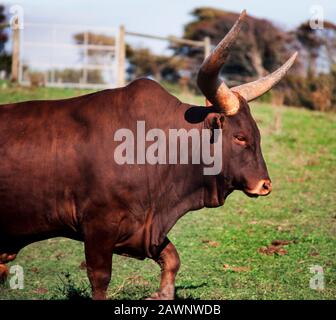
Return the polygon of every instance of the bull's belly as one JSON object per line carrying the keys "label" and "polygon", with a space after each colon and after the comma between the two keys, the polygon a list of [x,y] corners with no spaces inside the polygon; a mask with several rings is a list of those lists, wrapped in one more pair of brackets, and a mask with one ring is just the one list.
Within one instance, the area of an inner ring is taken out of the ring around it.
{"label": "bull's belly", "polygon": [[79,241],[83,241],[81,234],[73,232],[55,231],[51,232],[52,231],[48,232],[38,233],[24,234],[26,235],[18,234],[0,234],[0,254],[5,253],[10,254],[17,253],[23,248],[31,244],[36,242],[58,237],[65,237],[70,239]]}
{"label": "bull's belly", "polygon": [[71,219],[65,219],[66,215],[62,215],[52,210],[49,203],[41,201],[35,203],[28,198],[23,198],[17,197],[17,201],[13,201],[12,197],[6,198],[2,196],[0,199],[0,252],[17,252],[24,247],[32,243],[56,237],[65,237],[78,240],[81,240],[81,235],[74,229],[69,221]]}
{"label": "bull's belly", "polygon": [[22,247],[33,242],[44,240],[55,237],[66,237],[76,239],[80,239],[80,235],[76,228],[75,214],[72,210],[73,206],[71,201],[63,198],[58,201],[56,206],[56,201],[54,195],[49,193],[42,189],[38,192],[36,188],[35,191],[30,193],[27,191],[26,193],[13,190],[5,194],[0,192],[0,247],[13,242]]}
{"label": "bull's belly", "polygon": [[38,241],[47,239],[53,237],[62,236],[67,233],[62,229],[61,225],[51,221],[48,223],[47,219],[44,218],[42,214],[30,215],[29,213],[25,214],[21,212],[17,213],[5,214],[0,211],[0,248],[3,243],[7,243],[13,240],[17,240],[17,242],[30,243]]}

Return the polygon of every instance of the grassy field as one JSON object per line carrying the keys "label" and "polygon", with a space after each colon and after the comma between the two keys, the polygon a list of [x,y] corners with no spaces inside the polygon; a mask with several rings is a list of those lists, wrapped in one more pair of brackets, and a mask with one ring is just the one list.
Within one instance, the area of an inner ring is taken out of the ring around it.
{"label": "grassy field", "polygon": [[[336,166],[335,114],[326,114],[294,108],[275,107],[265,104],[252,104],[253,112],[262,132],[263,151],[273,183],[273,192],[269,197],[250,199],[238,191],[229,197],[224,207],[189,213],[178,222],[169,235],[179,252],[182,264],[177,280],[177,298],[182,299],[335,299],[336,295]],[[84,259],[82,243],[59,238],[33,244],[21,251],[15,263],[21,265],[25,272],[25,288],[21,290],[10,290],[8,283],[0,287],[0,299],[64,299],[90,295],[89,286],[85,270],[81,264]],[[113,279],[109,288],[109,299],[142,299],[157,289],[159,278],[159,267],[150,260],[140,261],[123,257],[113,256]],[[46,89],[18,89],[4,86],[0,90],[0,103],[23,100],[67,97],[84,93],[76,90]],[[312,275],[310,268],[314,264],[324,268],[325,290],[312,290],[309,285]],[[185,95],[182,100],[201,104],[203,99]],[[287,245],[279,246],[266,249],[275,240],[290,241]]]}

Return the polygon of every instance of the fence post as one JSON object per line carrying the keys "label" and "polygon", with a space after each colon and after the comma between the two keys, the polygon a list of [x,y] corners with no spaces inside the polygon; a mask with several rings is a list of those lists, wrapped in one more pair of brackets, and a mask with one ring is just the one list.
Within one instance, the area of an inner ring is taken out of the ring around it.
{"label": "fence post", "polygon": [[11,25],[12,31],[12,58],[11,77],[11,81],[13,82],[17,82],[19,78],[20,48],[20,29],[18,25],[18,17],[16,21]]}
{"label": "fence post", "polygon": [[204,58],[205,58],[210,54],[211,50],[211,45],[210,36],[209,38],[208,36],[204,38]]}
{"label": "fence post", "polygon": [[125,84],[125,62],[126,56],[125,35],[125,28],[122,24],[119,29],[118,46],[117,45],[118,50],[117,57],[117,85],[118,87],[126,85]]}
{"label": "fence post", "polygon": [[84,34],[84,60],[83,77],[83,83],[86,84],[88,83],[88,72],[87,67],[86,67],[89,62],[88,61],[88,54],[89,36],[88,31],[85,31]]}

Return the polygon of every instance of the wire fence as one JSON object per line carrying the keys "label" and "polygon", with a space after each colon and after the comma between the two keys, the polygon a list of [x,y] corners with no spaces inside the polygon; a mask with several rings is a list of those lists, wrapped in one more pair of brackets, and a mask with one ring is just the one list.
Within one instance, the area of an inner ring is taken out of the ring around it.
{"label": "wire fence", "polygon": [[[103,88],[108,87],[115,87],[117,84],[117,77],[118,31],[112,28],[88,28],[84,26],[72,25],[52,25],[27,23],[21,32],[20,37],[20,47],[18,75],[18,80],[21,85],[28,85],[33,83],[53,87]],[[99,44],[92,40],[93,35],[99,35],[105,39],[109,39],[110,44]]]}
{"label": "wire fence", "polygon": [[95,88],[111,88],[124,85],[126,81],[126,37],[138,37],[152,40],[165,41],[169,44],[177,44],[198,47],[204,50],[204,56],[209,55],[211,46],[209,37],[202,41],[197,41],[170,36],[166,37],[129,31],[122,26],[118,28],[94,27],[75,25],[25,23],[22,29],[17,28],[12,30],[12,80],[17,81],[22,85],[30,85],[54,87]]}

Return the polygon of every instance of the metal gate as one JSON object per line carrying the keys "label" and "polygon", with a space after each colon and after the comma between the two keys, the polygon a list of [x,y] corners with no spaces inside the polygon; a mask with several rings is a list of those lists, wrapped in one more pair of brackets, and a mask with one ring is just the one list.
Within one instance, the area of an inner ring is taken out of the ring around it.
{"label": "metal gate", "polygon": [[102,28],[73,25],[56,25],[25,23],[24,28],[20,34],[19,81],[21,85],[41,85],[53,87],[99,88],[109,88],[117,86],[118,76],[118,51],[119,39],[117,29],[111,28]]}

